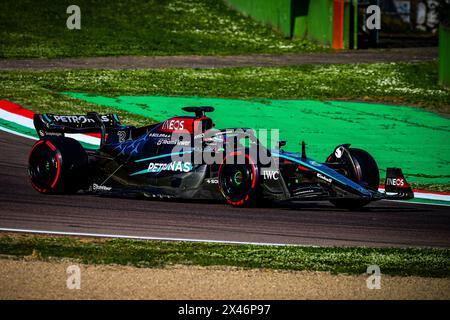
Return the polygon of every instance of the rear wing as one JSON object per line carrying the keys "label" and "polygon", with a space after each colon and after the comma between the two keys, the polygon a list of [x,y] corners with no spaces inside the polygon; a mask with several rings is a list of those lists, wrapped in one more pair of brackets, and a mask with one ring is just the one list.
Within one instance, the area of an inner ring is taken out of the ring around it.
{"label": "rear wing", "polygon": [[106,133],[108,129],[119,129],[123,127],[117,115],[113,114],[100,115],[95,112],[90,112],[85,115],[57,115],[48,113],[42,114],[35,114],[33,118],[33,122],[38,135],[40,138],[51,135],[60,135],[64,136],[65,133],[101,133],[101,145],[104,145]]}

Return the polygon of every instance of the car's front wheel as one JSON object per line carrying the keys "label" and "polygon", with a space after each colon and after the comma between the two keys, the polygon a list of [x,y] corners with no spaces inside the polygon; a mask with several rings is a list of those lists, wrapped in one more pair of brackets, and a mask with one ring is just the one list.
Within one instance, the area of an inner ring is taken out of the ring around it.
{"label": "car's front wheel", "polygon": [[[349,151],[355,165],[356,173],[351,170],[347,170],[347,177],[358,183],[363,184],[367,187],[373,190],[378,190],[380,178],[378,166],[375,160],[367,151],[356,148],[350,148]],[[370,203],[370,200],[360,199],[334,199],[329,201],[337,207],[352,210],[356,210],[361,208]]]}

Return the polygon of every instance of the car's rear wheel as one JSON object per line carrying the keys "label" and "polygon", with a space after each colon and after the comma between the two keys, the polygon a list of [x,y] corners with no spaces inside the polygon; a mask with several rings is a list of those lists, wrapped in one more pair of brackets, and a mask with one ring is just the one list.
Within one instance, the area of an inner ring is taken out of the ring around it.
{"label": "car's rear wheel", "polygon": [[[368,188],[375,190],[378,190],[380,178],[378,166],[375,160],[369,153],[364,150],[356,148],[350,148],[349,150],[352,158],[355,164],[356,172],[353,172],[353,170],[347,170],[347,177],[358,183],[363,184]],[[334,199],[329,201],[337,207],[351,210],[355,210],[361,208],[370,203],[370,200],[360,199]]]}
{"label": "car's rear wheel", "polygon": [[79,142],[73,139],[64,137],[47,137],[35,143],[30,153],[29,158],[28,174],[33,188],[42,193],[49,193],[56,194],[76,192],[87,184],[87,154]]}
{"label": "car's rear wheel", "polygon": [[245,163],[241,164],[230,163],[230,159],[238,153],[233,153],[226,157],[219,169],[219,190],[230,205],[237,206],[250,206],[256,203],[257,196],[258,168],[257,166],[248,155],[245,155],[246,161]]}

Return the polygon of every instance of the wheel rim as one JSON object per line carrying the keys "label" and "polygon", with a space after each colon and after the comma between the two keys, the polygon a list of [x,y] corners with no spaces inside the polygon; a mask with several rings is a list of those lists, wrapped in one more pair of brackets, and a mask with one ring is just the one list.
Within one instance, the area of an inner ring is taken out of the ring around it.
{"label": "wheel rim", "polygon": [[253,171],[250,165],[224,165],[223,170],[221,174],[221,185],[224,195],[228,198],[232,200],[238,200],[242,199],[249,194],[252,189],[253,181]]}
{"label": "wheel rim", "polygon": [[49,150],[43,145],[39,146],[33,151],[30,157],[29,164],[29,173],[31,181],[34,187],[40,191],[44,192],[51,187],[55,180],[58,171],[56,155],[55,153]]}

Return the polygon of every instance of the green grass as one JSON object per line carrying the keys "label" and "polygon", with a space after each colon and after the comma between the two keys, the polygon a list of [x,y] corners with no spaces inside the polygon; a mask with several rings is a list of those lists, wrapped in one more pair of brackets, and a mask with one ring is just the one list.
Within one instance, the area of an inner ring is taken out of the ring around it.
{"label": "green grass", "polygon": [[[256,53],[278,53],[315,51],[324,49],[302,40],[288,40],[268,26],[259,23],[232,10],[221,0],[127,0],[105,1],[78,0],[74,2],[63,0],[1,0],[0,5],[0,57],[8,58],[27,57],[69,57],[92,56],[141,55],[178,55],[183,54],[218,55]],[[65,11],[70,4],[77,4],[81,10],[81,30],[68,30],[65,22],[69,16]]]}
{"label": "green grass", "polygon": [[[426,63],[389,63],[342,65],[307,65],[292,67],[261,68],[187,69],[112,70],[31,71],[20,71],[0,72],[0,98],[6,98],[27,104],[37,111],[56,111],[61,110],[72,111],[79,107],[74,101],[57,94],[62,91],[80,91],[112,96],[119,95],[201,96],[252,99],[264,98],[285,99],[338,99],[386,102],[424,107],[433,111],[450,114],[450,90],[438,86],[438,67],[436,61]],[[57,107],[60,102],[63,106]]]}
{"label": "green grass", "polygon": [[109,264],[130,265],[140,267],[161,267],[179,264],[186,265],[213,266],[233,266],[247,268],[260,268],[294,270],[325,271],[336,273],[359,274],[365,273],[369,265],[379,265],[382,274],[409,276],[442,277],[450,277],[450,249],[444,249],[340,248],[308,247],[288,246],[282,247],[247,245],[215,244],[184,242],[172,242],[129,240],[122,239],[110,240],[66,238],[67,237],[16,236],[12,237],[3,235],[0,239],[0,254],[22,257],[33,255],[42,259],[55,258],[66,258],[75,259],[83,263],[92,264]]}
{"label": "green grass", "polygon": [[[428,190],[440,192],[449,192],[450,194],[450,184],[438,184],[420,183],[410,183],[410,184],[413,189],[424,190]],[[384,185],[384,181],[380,181],[383,183]]]}

